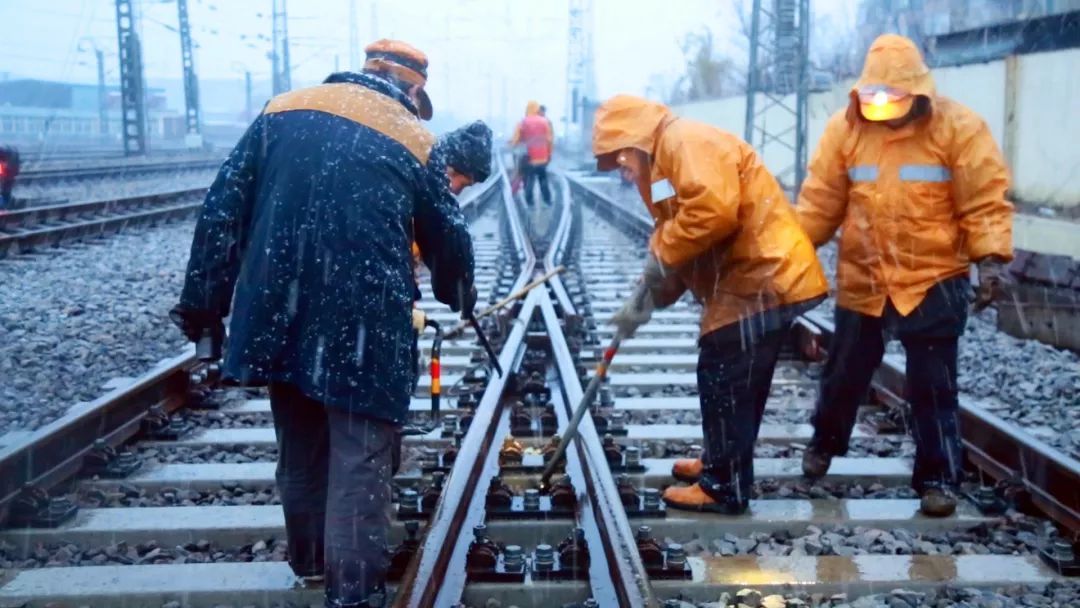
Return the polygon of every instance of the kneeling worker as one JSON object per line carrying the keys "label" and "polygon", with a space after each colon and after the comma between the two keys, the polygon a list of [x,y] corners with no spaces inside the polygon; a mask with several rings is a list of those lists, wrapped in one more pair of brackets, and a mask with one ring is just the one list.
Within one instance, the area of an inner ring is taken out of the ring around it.
{"label": "kneeling worker", "polygon": [[1011,230],[1013,209],[1005,197],[1010,182],[1004,161],[984,121],[958,102],[936,95],[931,74],[915,44],[900,35],[882,35],[870,47],[861,77],[851,91],[849,106],[831,117],[809,167],[809,176],[801,189],[797,209],[800,222],[815,244],[821,246],[842,226],[837,272],[838,290],[834,334],[813,421],[816,430],[802,462],[805,475],[815,479],[826,474],[832,457],[846,453],[857,412],[890,337],[897,336],[906,350],[907,388],[917,449],[912,484],[921,497],[924,514],[943,517],[954,512],[962,459],[958,422],[957,347],[965,326],[970,295],[969,267],[975,261],[979,272],[978,306],[985,306],[999,294],[1006,278],[1003,264],[1012,258]]}
{"label": "kneeling worker", "polygon": [[291,569],[307,583],[325,582],[325,605],[334,608],[383,606],[385,599],[393,446],[408,409],[413,385],[411,304],[413,297],[411,243],[415,240],[422,249],[436,298],[464,314],[471,314],[476,298],[472,244],[465,220],[449,190],[443,155],[421,122],[432,117],[432,106],[426,93],[427,59],[419,50],[399,41],[381,40],[368,46],[363,72],[333,74],[321,85],[285,93],[271,100],[229,156],[208,193],[196,226],[184,289],[172,316],[191,340],[224,336],[223,318],[232,312],[224,375],[244,385],[268,385],[279,453],[276,474],[284,515]]}
{"label": "kneeling worker", "polygon": [[753,450],[780,349],[794,318],[824,300],[828,284],[813,249],[781,188],[752,148],[738,137],[711,126],[675,116],[664,105],[632,96],[617,96],[600,105],[595,116],[593,150],[599,170],[619,169],[636,186],[656,223],[642,280],[635,294],[612,319],[622,336],[630,336],[650,318],[653,307],[665,307],[675,302],[687,288],[703,303],[698,378],[705,448],[701,459],[678,460],[672,475],[694,484],[687,487],[668,487],[663,496],[671,507],[736,514],[746,510],[753,484]]}

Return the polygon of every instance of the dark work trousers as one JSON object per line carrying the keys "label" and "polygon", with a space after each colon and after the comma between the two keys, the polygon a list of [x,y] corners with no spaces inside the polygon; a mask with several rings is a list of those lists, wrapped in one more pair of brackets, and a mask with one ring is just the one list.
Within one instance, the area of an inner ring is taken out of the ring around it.
{"label": "dark work trousers", "polygon": [[811,445],[827,454],[838,456],[846,453],[859,406],[866,397],[874,372],[882,360],[886,342],[893,337],[900,340],[906,352],[906,381],[912,432],[917,447],[911,486],[920,493],[928,482],[952,486],[961,481],[962,451],[959,430],[957,373],[958,341],[966,322],[971,289],[967,277],[956,277],[937,284],[930,290],[922,303],[906,317],[900,316],[890,302],[881,317],[872,317],[838,307],[835,312],[835,327],[813,420],[815,431]]}
{"label": "dark work trousers", "polygon": [[383,586],[388,563],[388,539],[392,456],[397,428],[390,423],[324,405],[305,396],[292,384],[271,384],[270,398],[279,452],[276,479],[285,516],[290,566],[298,576],[326,574],[326,606],[341,607],[360,606],[369,595]]}
{"label": "dark work trousers", "polygon": [[547,169],[547,163],[541,165],[525,164],[524,169],[524,194],[527,206],[531,206],[534,204],[533,191],[533,185],[539,182],[542,197],[545,203],[550,205],[552,201],[548,184]]}

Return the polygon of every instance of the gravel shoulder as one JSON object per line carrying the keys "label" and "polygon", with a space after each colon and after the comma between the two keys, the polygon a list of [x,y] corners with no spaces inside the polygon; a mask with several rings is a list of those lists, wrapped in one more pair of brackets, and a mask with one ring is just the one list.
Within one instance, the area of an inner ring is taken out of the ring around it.
{"label": "gravel shoulder", "polygon": [[182,222],[112,236],[103,242],[78,245],[0,260],[0,352],[0,435],[13,430],[33,430],[63,415],[74,403],[92,400],[106,392],[102,386],[112,378],[139,376],[159,361],[178,354],[187,343],[167,318],[167,311],[174,305],[181,289],[194,223]]}

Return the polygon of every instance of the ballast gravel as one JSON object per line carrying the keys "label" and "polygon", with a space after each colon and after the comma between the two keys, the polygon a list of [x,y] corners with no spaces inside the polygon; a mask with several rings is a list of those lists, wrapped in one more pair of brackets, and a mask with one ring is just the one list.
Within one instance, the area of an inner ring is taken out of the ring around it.
{"label": "ballast gravel", "polygon": [[111,379],[141,375],[160,361],[179,355],[187,342],[166,316],[180,294],[194,223],[184,222],[137,230],[113,236],[104,241],[71,246],[0,259],[0,357],[0,435],[15,429],[33,430],[57,418],[78,402],[93,400],[107,392],[103,387]]}
{"label": "ballast gravel", "polygon": [[119,177],[104,177],[99,179],[55,180],[16,187],[14,194],[17,198],[27,199],[29,206],[37,206],[76,202],[90,201],[129,197],[194,188],[207,187],[213,180],[217,173],[215,169],[180,169],[170,172],[159,172]]}

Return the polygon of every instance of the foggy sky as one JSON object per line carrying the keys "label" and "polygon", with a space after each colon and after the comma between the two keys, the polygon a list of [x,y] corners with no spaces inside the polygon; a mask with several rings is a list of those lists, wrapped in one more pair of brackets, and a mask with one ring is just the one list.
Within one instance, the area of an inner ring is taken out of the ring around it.
{"label": "foggy sky", "polygon": [[[529,98],[546,104],[558,130],[566,104],[566,86],[568,9],[566,1],[518,0],[375,0],[374,23],[371,0],[357,0],[358,29],[361,46],[379,37],[402,38],[428,53],[430,61],[428,88],[438,114],[451,111],[456,119],[492,118],[497,131],[519,116]],[[718,49],[739,52],[729,41],[735,0],[717,2],[706,0],[594,0],[594,52],[597,92],[601,98],[622,92],[644,95],[653,74],[678,75],[684,66],[679,42],[685,34],[707,24],[715,33]],[[80,38],[89,37],[84,48],[96,44],[106,51],[107,81],[117,83],[115,9],[113,0],[0,0],[0,23],[6,24],[0,40],[0,75],[91,83],[97,82],[93,53],[78,50]],[[200,79],[235,79],[241,88],[245,68],[258,80],[270,79],[271,0],[189,0],[190,20],[197,45],[195,64]],[[349,68],[349,0],[292,0],[288,5],[294,88],[318,82],[334,69],[336,57],[342,70]],[[165,26],[176,27],[176,2],[141,0],[144,69],[148,80],[181,77],[178,35]],[[816,0],[815,9],[842,1]],[[178,108],[183,102],[170,99],[171,105]]]}

